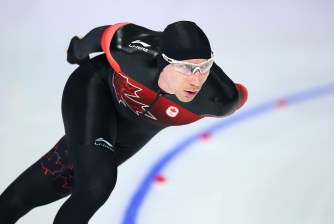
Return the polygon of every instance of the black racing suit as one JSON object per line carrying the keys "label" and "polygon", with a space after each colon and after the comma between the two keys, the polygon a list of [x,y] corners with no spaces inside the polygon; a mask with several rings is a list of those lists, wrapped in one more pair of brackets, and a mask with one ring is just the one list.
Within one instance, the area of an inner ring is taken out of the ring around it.
{"label": "black racing suit", "polygon": [[[157,66],[158,48],[161,32],[156,32],[134,24],[122,24],[95,28],[82,39],[73,38],[68,49],[68,62],[81,64],[69,78],[64,89],[62,104],[62,111],[65,129],[65,135],[49,152],[17,178],[5,191],[0,198],[0,223],[13,223],[33,208],[56,200],[70,194],[71,196],[60,209],[53,223],[86,223],[102,204],[106,201],[115,185],[117,176],[117,167],[141,149],[153,136],[166,127],[188,124],[208,116],[220,117],[229,115],[242,106],[247,98],[247,91],[242,85],[236,84],[229,79],[219,66],[214,63],[207,80],[192,102],[181,102],[173,94],[164,94],[157,85],[159,74]],[[103,51],[103,53],[90,59],[88,54]]]}

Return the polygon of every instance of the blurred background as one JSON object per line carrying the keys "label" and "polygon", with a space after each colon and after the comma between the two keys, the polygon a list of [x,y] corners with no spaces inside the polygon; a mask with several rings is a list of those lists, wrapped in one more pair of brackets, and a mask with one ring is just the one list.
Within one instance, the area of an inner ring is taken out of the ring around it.
{"label": "blurred background", "polygon": [[[243,108],[229,118],[237,120],[224,128],[218,129],[195,141],[170,161],[159,174],[159,178],[153,182],[138,209],[133,224],[195,224],[199,223],[214,224],[274,224],[278,223],[293,224],[325,224],[334,223],[334,96],[333,92],[334,74],[334,2],[329,0],[256,0],[252,1],[240,0],[174,1],[111,1],[101,0],[45,1],[37,0],[23,1],[0,1],[0,105],[0,193],[24,170],[48,151],[64,133],[60,106],[63,87],[67,79],[76,66],[66,63],[66,52],[70,39],[76,35],[82,36],[95,27],[122,22],[130,22],[155,30],[163,30],[167,24],[180,20],[190,20],[196,22],[208,36],[216,56],[215,60],[233,81],[244,84],[249,90],[249,100]],[[117,186],[109,199],[89,223],[107,224],[116,223],[131,224],[127,210],[132,204],[133,195],[142,187],[142,181],[159,161],[168,153],[185,140],[228,118],[207,118],[196,123],[180,127],[172,127],[161,132],[134,157],[120,167]],[[22,218],[18,223],[22,224],[51,223],[57,211],[65,199],[52,204],[35,209]],[[287,96],[315,89],[320,90],[326,88],[321,94],[295,102],[288,103]],[[237,117],[259,107],[266,102],[281,103],[262,113],[242,119]]]}

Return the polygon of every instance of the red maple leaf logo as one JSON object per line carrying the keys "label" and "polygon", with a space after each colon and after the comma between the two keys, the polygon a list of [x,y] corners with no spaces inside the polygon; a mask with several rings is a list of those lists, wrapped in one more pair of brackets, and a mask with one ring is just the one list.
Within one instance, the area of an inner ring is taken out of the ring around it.
{"label": "red maple leaf logo", "polygon": [[150,113],[145,110],[150,106],[138,101],[142,98],[138,95],[138,93],[143,90],[139,87],[129,82],[129,78],[124,75],[123,74],[114,72],[113,80],[113,84],[117,98],[119,103],[121,103],[125,106],[130,108],[132,111],[138,115],[145,113],[145,115],[155,120],[157,119]]}

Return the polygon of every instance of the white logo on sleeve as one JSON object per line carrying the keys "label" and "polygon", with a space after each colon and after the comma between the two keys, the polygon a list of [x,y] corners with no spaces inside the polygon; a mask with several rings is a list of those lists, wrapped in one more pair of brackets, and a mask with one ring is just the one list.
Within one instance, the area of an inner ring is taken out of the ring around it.
{"label": "white logo on sleeve", "polygon": [[94,145],[103,147],[112,151],[114,151],[113,145],[104,139],[103,138],[99,138],[95,140]]}
{"label": "white logo on sleeve", "polygon": [[135,41],[130,42],[134,44],[136,43],[140,44],[144,47],[150,47],[152,46],[148,44],[139,40],[135,40]]}
{"label": "white logo on sleeve", "polygon": [[[139,40],[134,40],[136,41],[132,41],[129,45],[129,47],[138,49],[139,50],[146,52],[148,52],[148,51],[147,47],[151,47],[152,46],[148,44]],[[135,45],[133,44],[139,44],[143,46],[141,46]]]}
{"label": "white logo on sleeve", "polygon": [[166,111],[167,115],[171,117],[176,117],[179,112],[179,109],[173,106],[170,106]]}

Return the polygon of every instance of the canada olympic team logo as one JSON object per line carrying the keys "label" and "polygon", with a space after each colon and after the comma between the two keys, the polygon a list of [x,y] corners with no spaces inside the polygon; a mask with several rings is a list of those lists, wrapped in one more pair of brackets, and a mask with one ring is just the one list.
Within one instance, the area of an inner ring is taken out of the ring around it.
{"label": "canada olympic team logo", "polygon": [[173,106],[170,106],[166,111],[167,115],[171,117],[176,117],[179,112],[179,109]]}

